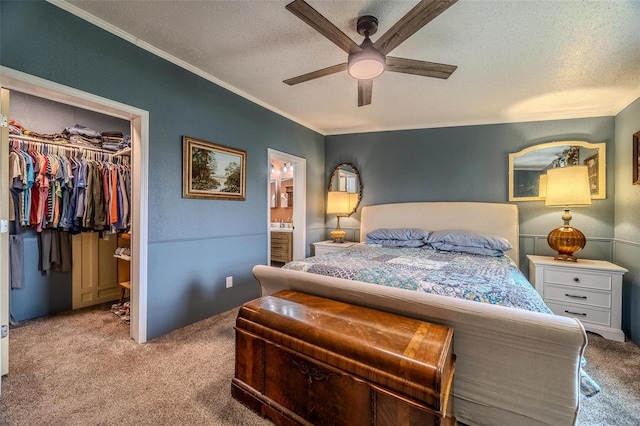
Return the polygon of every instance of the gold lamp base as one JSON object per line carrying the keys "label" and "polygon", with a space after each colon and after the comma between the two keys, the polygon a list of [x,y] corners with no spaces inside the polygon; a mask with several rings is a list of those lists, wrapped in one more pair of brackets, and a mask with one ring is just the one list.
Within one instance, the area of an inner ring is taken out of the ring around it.
{"label": "gold lamp base", "polygon": [[336,228],[338,229],[335,229],[329,233],[330,238],[332,238],[334,242],[338,243],[342,243],[344,239],[346,236],[346,231]]}
{"label": "gold lamp base", "polygon": [[586,239],[583,233],[577,229],[569,226],[566,224],[561,227],[553,230],[548,235],[547,240],[550,247],[554,250],[558,252],[554,257],[555,260],[572,261],[577,263],[577,258],[573,255],[583,249],[586,244]]}
{"label": "gold lamp base", "polygon": [[336,229],[332,230],[329,234],[330,238],[332,238],[335,244],[336,243],[342,243],[344,239],[346,236],[346,231],[342,230],[340,227],[340,215],[337,215],[337,222]]}

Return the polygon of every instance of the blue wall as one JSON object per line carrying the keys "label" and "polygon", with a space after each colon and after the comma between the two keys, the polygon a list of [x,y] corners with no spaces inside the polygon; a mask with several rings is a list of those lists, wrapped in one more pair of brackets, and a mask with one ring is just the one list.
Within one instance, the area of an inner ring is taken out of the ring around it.
{"label": "blue wall", "polygon": [[[613,238],[614,188],[613,162],[614,158],[614,117],[597,118],[428,129],[330,136],[326,136],[326,172],[329,177],[334,167],[341,162],[352,162],[361,174],[363,189],[362,206],[383,203],[417,201],[463,201],[508,202],[508,154],[539,143],[564,140],[582,140],[590,142],[603,142],[607,144],[607,200],[594,200],[591,207],[573,211],[574,224],[591,239],[602,238],[609,241]],[[561,225],[561,209],[547,208],[542,201],[519,202],[521,234],[546,236],[549,230]],[[357,230],[359,226],[359,211],[347,220],[341,220],[341,227]],[[584,251],[588,257],[589,243]],[[329,222],[336,219],[327,217]],[[610,257],[608,249],[605,257]]]}
{"label": "blue wall", "polygon": [[615,171],[616,182],[615,199],[615,262],[630,270],[624,277],[623,294],[623,328],[626,334],[635,342],[640,345],[640,185],[632,185],[632,135],[640,130],[640,98],[617,115],[615,123],[616,164]]}
{"label": "blue wall", "polygon": [[[312,227],[324,222],[324,137],[141,49],[50,4],[43,2],[4,2],[0,4],[0,63],[4,66],[143,109],[150,112],[149,181],[148,338],[153,338],[177,328],[226,310],[259,295],[257,283],[250,274],[252,265],[267,262],[267,149],[271,148],[305,158],[307,162],[307,223]],[[184,135],[247,150],[247,201],[182,199],[182,139]],[[234,288],[225,289],[225,278],[234,275]]]}

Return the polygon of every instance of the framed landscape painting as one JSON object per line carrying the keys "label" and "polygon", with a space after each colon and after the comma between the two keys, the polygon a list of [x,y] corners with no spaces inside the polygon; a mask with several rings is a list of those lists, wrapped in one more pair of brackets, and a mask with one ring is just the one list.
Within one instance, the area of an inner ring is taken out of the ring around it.
{"label": "framed landscape painting", "polygon": [[183,135],[183,198],[193,198],[239,200],[244,201],[246,197],[246,151],[196,139]]}

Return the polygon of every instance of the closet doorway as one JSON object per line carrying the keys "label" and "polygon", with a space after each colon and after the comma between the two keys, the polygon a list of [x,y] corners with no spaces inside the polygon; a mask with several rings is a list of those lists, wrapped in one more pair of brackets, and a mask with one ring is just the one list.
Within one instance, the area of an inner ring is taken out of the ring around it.
{"label": "closet doorway", "polygon": [[268,159],[267,200],[268,235],[267,254],[268,264],[275,266],[280,266],[288,261],[305,258],[306,252],[306,239],[305,235],[306,223],[306,159],[272,149],[268,149]]}
{"label": "closet doorway", "polygon": [[[102,304],[116,300],[121,304],[117,312],[126,313],[128,304],[118,297],[129,288],[130,265],[122,251],[129,252],[130,231],[131,169],[130,121],[11,90],[9,97],[10,176],[12,180],[12,198],[17,209],[10,209],[10,234],[11,280],[10,313],[14,324],[59,312]],[[43,184],[48,203],[42,202]],[[130,316],[121,315],[127,323]],[[19,184],[15,187],[16,176]]]}
{"label": "closet doorway", "polygon": [[[147,193],[148,159],[148,112],[143,110],[100,97],[4,67],[0,67],[0,86],[4,97],[8,98],[9,102],[2,104],[2,115],[10,117],[10,96],[11,90],[128,121],[130,125],[131,145],[131,165],[134,173],[131,174],[131,245],[130,249],[131,259],[130,275],[131,289],[130,295],[131,305],[130,337],[140,344],[146,341],[147,303],[146,287],[147,253],[147,221],[148,199]],[[0,254],[3,272],[8,270],[8,241],[3,225],[8,222],[8,192],[2,191],[2,218],[3,227]],[[8,324],[9,311],[8,306],[9,282],[5,273],[0,276],[0,324]],[[9,151],[8,132],[6,128],[2,131],[2,144],[3,154],[0,166],[3,176],[8,176],[9,162],[4,153]],[[2,340],[1,362],[3,375],[8,372],[8,348],[10,336]]]}

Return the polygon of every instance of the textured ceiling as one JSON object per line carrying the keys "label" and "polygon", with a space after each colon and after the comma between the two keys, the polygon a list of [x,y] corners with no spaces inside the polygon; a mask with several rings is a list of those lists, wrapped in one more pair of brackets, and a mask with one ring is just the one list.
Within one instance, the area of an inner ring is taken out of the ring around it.
{"label": "textured ceiling", "polygon": [[[293,86],[282,83],[284,79],[345,62],[347,54],[284,8],[288,1],[162,1],[72,0],[65,2],[49,0],[69,11],[106,28],[266,107],[324,134],[330,134],[614,115],[640,95],[640,0],[595,1],[461,0],[392,51],[392,56],[456,65],[458,69],[446,80],[388,72],[374,80],[372,105],[357,108],[357,82],[343,72]],[[360,45],[362,38],[355,30],[356,17],[367,14],[376,16],[379,21],[378,33],[371,37],[373,42],[414,6],[418,1],[306,1]]]}

